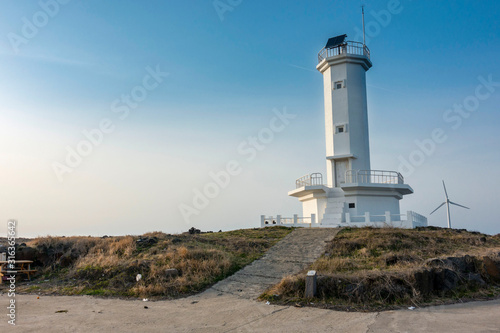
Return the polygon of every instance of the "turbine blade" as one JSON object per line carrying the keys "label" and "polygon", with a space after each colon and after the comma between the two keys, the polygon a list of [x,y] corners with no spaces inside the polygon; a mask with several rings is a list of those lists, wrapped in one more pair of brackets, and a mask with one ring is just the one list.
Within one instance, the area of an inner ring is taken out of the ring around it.
{"label": "turbine blade", "polygon": [[451,204],[464,208],[469,209],[471,209],[467,207],[456,203],[450,201]]}
{"label": "turbine blade", "polygon": [[443,185],[446,197],[448,200],[448,196],[445,184],[444,180],[442,181],[443,183]]}
{"label": "turbine blade", "polygon": [[435,209],[435,210],[430,213],[430,215],[431,215],[440,208],[447,203],[445,202],[444,202],[439,206]]}

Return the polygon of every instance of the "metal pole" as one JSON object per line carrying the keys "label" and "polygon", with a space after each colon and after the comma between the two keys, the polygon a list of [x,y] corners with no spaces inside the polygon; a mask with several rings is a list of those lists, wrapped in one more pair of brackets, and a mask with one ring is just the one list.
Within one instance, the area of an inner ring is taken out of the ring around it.
{"label": "metal pole", "polygon": [[450,206],[449,201],[448,199],[446,203],[447,205],[447,214],[448,228],[451,228],[451,223],[450,210]]}
{"label": "metal pole", "polygon": [[364,5],[362,5],[362,17],[363,33],[363,45],[365,45],[365,27],[364,12]]}

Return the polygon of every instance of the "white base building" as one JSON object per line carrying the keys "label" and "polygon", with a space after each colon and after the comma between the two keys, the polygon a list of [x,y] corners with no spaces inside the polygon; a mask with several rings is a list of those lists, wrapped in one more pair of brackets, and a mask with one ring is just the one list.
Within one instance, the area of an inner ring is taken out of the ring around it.
{"label": "white base building", "polygon": [[369,49],[364,44],[345,40],[346,35],[342,35],[330,39],[318,55],[317,70],[323,74],[324,85],[326,151],[327,172],[325,185],[321,173],[312,173],[296,180],[296,188],[287,194],[298,198],[303,207],[302,217],[271,217],[261,216],[261,226],[277,225],[323,227],[364,226],[389,226],[407,228],[413,228],[417,226],[427,226],[427,219],[422,215],[409,211],[404,214],[400,213],[399,201],[406,195],[413,193],[413,189],[405,183],[402,175],[394,171],[371,170],[370,162],[369,139],[366,87],[366,73],[372,66]]}

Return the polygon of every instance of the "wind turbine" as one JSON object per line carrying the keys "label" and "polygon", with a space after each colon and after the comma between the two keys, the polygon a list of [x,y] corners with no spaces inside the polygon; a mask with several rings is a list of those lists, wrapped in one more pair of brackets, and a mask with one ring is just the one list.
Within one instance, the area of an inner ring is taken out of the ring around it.
{"label": "wind turbine", "polygon": [[445,184],[443,179],[443,185],[445,193],[446,201],[444,202],[433,211],[429,214],[431,215],[444,205],[446,204],[447,206],[447,216],[448,228],[451,228],[450,208],[450,204],[451,204],[464,208],[469,209],[471,208],[469,208],[453,202],[449,200]]}

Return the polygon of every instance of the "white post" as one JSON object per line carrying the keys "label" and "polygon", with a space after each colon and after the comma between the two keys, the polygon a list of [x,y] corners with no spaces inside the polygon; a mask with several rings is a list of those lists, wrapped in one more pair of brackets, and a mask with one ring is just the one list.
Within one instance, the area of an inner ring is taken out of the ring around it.
{"label": "white post", "polygon": [[365,223],[370,223],[370,212],[365,212]]}
{"label": "white post", "polygon": [[387,224],[390,224],[391,222],[391,215],[390,211],[386,211],[385,214],[385,219]]}
{"label": "white post", "polygon": [[280,225],[281,223],[281,215],[277,215],[277,220],[276,218],[277,225]]}
{"label": "white post", "polygon": [[413,225],[413,212],[411,211],[407,211],[407,220],[410,225]]}
{"label": "white post", "polygon": [[295,214],[293,216],[293,224],[296,228],[298,225],[298,216],[299,215]]}
{"label": "white post", "polygon": [[414,220],[414,215],[413,211],[407,211],[407,221],[408,229],[409,227],[411,229],[415,227]]}
{"label": "white post", "polygon": [[265,227],[266,226],[265,223],[265,215],[261,215],[261,227]]}
{"label": "white post", "polygon": [[351,218],[350,213],[345,213],[346,221],[346,223],[350,224],[351,222]]}
{"label": "white post", "polygon": [[316,216],[315,214],[311,214],[311,226],[312,228],[314,224],[315,227],[316,223]]}

